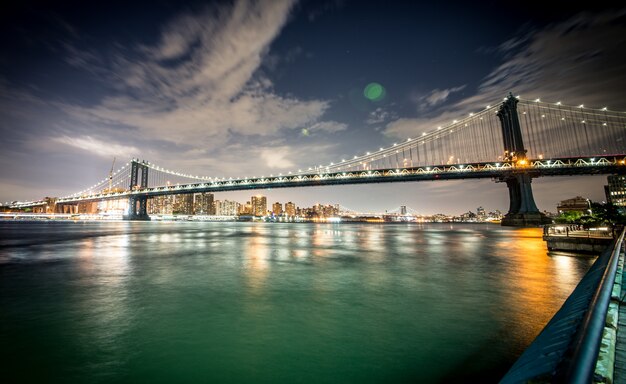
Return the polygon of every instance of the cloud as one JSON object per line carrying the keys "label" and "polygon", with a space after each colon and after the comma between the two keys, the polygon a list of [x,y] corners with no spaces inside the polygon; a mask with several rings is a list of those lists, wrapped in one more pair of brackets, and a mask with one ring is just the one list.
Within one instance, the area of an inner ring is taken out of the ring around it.
{"label": "cloud", "polygon": [[348,128],[347,124],[341,123],[334,121],[322,121],[324,122],[319,122],[312,125],[308,130],[312,132],[319,131],[323,131],[333,133],[345,130]]}
{"label": "cloud", "polygon": [[290,148],[285,146],[286,147],[280,147],[264,149],[261,151],[260,156],[265,162],[267,167],[274,169],[287,169],[295,167],[295,164],[291,161],[286,158],[292,154]]}
{"label": "cloud", "polygon": [[420,118],[400,119],[389,123],[384,131],[386,135],[401,138],[413,135],[423,129],[429,131],[436,127],[500,101],[510,91],[527,99],[541,98],[546,101],[561,101],[565,104],[599,107],[609,106],[613,110],[626,110],[626,101],[623,97],[623,91],[626,84],[626,55],[623,49],[626,44],[626,25],[621,21],[626,15],[626,8],[619,11],[596,14],[581,13],[565,21],[553,24],[541,29],[525,29],[517,36],[503,42],[497,50],[504,55],[502,63],[492,70],[482,81],[475,94],[453,103],[444,104],[451,90],[434,90],[430,94],[419,99],[425,105],[432,103],[443,106],[446,112],[424,113]]}
{"label": "cloud", "polygon": [[424,107],[430,107],[445,102],[450,94],[461,91],[461,90],[465,89],[466,85],[462,85],[460,86],[442,90],[438,89],[432,90],[429,94],[421,98],[423,108]]}
{"label": "cloud", "polygon": [[138,154],[141,152],[135,147],[131,146],[127,146],[96,139],[90,136],[78,137],[74,137],[62,136],[64,137],[55,138],[54,141],[63,144],[103,157],[111,158],[115,156],[120,158],[124,158]]}
{"label": "cloud", "polygon": [[235,135],[272,136],[285,129],[295,129],[315,124],[329,132],[344,129],[336,122],[324,122],[320,119],[331,104],[325,100],[302,100],[292,96],[283,96],[274,92],[271,80],[261,76],[258,71],[271,43],[284,26],[293,3],[285,0],[266,2],[239,0],[231,7],[213,7],[197,14],[183,14],[165,26],[158,43],[153,46],[142,46],[135,52],[117,54],[114,72],[118,78],[118,94],[104,98],[101,103],[92,107],[65,105],[64,110],[75,118],[95,124],[117,125],[137,128],[140,134],[180,144],[209,147],[222,146]]}
{"label": "cloud", "polygon": [[387,121],[393,118],[398,118],[395,114],[382,108],[383,107],[379,107],[370,112],[365,122],[369,125],[379,124]]}
{"label": "cloud", "polygon": [[[524,44],[503,45],[502,49],[512,56],[489,74],[479,89],[480,93],[490,95],[497,92],[500,96],[510,90],[528,98],[542,97],[547,100],[561,100],[565,103],[601,106],[615,98],[623,98],[623,90],[626,85],[626,74],[624,62],[626,58],[623,48],[626,44],[626,26],[622,21],[626,14],[626,8],[620,11],[593,15],[586,13],[579,14],[566,21],[534,32]],[[513,50],[519,45],[525,45],[517,53]]]}

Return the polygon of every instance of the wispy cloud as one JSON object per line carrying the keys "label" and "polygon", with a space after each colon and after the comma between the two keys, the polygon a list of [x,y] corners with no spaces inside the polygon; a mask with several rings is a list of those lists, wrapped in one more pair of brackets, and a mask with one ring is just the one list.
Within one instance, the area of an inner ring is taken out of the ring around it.
{"label": "wispy cloud", "polygon": [[200,13],[180,15],[164,28],[158,43],[153,46],[143,46],[133,52],[118,53],[114,72],[118,77],[118,92],[92,107],[65,105],[64,110],[75,118],[95,124],[127,126],[137,128],[140,134],[178,144],[206,148],[217,148],[223,146],[236,135],[274,136],[282,130],[308,127],[333,133],[346,128],[343,124],[321,120],[330,103],[325,100],[302,100],[292,96],[280,95],[274,92],[272,82],[259,74],[258,70],[272,42],[285,24],[293,4],[285,0],[266,2],[241,0],[230,6],[211,7]]}
{"label": "wispy cloud", "polygon": [[498,50],[505,54],[503,62],[484,78],[475,94],[453,103],[444,104],[450,93],[458,87],[447,90],[435,90],[420,99],[424,104],[438,104],[445,107],[445,112],[428,115],[418,118],[405,118],[390,122],[383,133],[390,136],[403,138],[414,135],[422,130],[431,130],[438,125],[479,110],[502,99],[510,91],[529,99],[541,98],[545,100],[559,101],[572,105],[584,104],[590,106],[602,107],[607,105],[615,109],[626,109],[626,101],[623,97],[623,91],[626,84],[626,58],[623,48],[626,44],[626,25],[621,21],[626,15],[626,9],[618,11],[595,14],[582,13],[565,21],[551,25],[545,28],[532,30],[524,29],[523,35],[512,38],[502,43]]}
{"label": "wispy cloud", "polygon": [[64,136],[53,139],[56,142],[67,145],[95,155],[110,158],[115,156],[121,158],[138,155],[140,152],[136,147],[117,144],[102,140],[97,139],[90,136],[78,137],[72,137]]}
{"label": "wispy cloud", "polygon": [[421,107],[431,107],[444,102],[447,100],[450,94],[461,91],[461,90],[465,89],[466,85],[463,85],[455,87],[446,89],[439,90],[441,89],[434,89],[428,94],[420,98],[421,103],[422,101]]}
{"label": "wispy cloud", "polygon": [[332,133],[342,131],[348,128],[347,124],[341,123],[334,121],[322,121],[324,122],[319,122],[312,125],[309,129],[307,130],[311,132],[322,131]]}
{"label": "wispy cloud", "polygon": [[286,146],[283,147],[279,147],[268,149],[263,149],[260,154],[260,156],[265,162],[267,167],[274,169],[287,169],[295,167],[295,164],[287,158],[293,155],[290,148]]}
{"label": "wispy cloud", "polygon": [[369,125],[373,125],[383,123],[388,121],[391,119],[397,118],[396,114],[385,109],[381,107],[379,107],[369,113],[368,117],[365,122]]}

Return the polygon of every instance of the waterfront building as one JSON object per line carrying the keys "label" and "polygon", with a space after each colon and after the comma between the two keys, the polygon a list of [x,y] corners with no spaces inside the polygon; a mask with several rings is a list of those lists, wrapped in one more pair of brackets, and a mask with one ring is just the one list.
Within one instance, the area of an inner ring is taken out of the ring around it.
{"label": "waterfront building", "polygon": [[193,214],[193,194],[177,194],[179,195],[174,195],[174,199],[172,205],[172,214],[189,215]]}
{"label": "waterfront building", "polygon": [[241,204],[235,201],[223,200],[217,200],[214,202],[215,210],[215,215],[220,216],[236,216],[239,212]]}
{"label": "waterfront building", "polygon": [[246,216],[247,215],[252,215],[252,207],[250,201],[248,201],[244,204],[241,204],[239,207],[238,214]]}
{"label": "waterfront building", "polygon": [[560,214],[567,212],[579,212],[583,214],[588,214],[590,209],[590,200],[579,196],[576,197],[572,198],[561,201],[557,206],[557,212]]}
{"label": "waterfront building", "polygon": [[214,195],[211,193],[198,193],[194,194],[193,213],[196,215],[215,215],[214,200]]}
{"label": "waterfront building", "polygon": [[148,199],[147,204],[147,213],[150,215],[158,214],[163,215],[171,215],[173,210],[174,195],[164,195],[162,196],[156,196]]}
{"label": "waterfront building", "polygon": [[607,179],[608,185],[605,186],[605,191],[607,202],[619,207],[626,207],[626,176],[622,175],[610,175]]}
{"label": "waterfront building", "polygon": [[267,212],[267,200],[265,196],[261,195],[251,196],[251,202],[250,200],[251,208],[251,214],[255,216],[265,216]]}
{"label": "waterfront building", "polygon": [[292,217],[296,216],[296,208],[295,204],[291,202],[287,202],[285,205],[285,212],[287,216]]}
{"label": "waterfront building", "polygon": [[283,211],[283,208],[281,203],[279,202],[275,202],[272,206],[272,212],[275,216],[279,216],[282,215]]}

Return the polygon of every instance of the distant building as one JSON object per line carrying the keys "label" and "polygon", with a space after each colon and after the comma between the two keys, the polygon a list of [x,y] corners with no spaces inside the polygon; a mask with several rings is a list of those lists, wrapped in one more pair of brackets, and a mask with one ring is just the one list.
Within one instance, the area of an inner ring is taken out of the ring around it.
{"label": "distant building", "polygon": [[296,216],[296,208],[295,204],[291,202],[287,202],[285,205],[285,214],[290,217],[292,217]]}
{"label": "distant building", "polygon": [[589,200],[580,196],[575,197],[561,201],[557,206],[557,211],[559,214],[567,212],[579,212],[585,214],[589,212],[590,208],[590,204]]}
{"label": "distant building", "polygon": [[214,204],[215,208],[215,215],[220,216],[236,216],[240,210],[240,206],[239,202],[226,200],[221,201],[217,199]]}
{"label": "distant building", "polygon": [[198,193],[193,195],[194,196],[193,209],[193,213],[196,215],[215,215],[214,202],[214,195],[211,193]]}
{"label": "distant building", "polygon": [[608,203],[612,203],[616,206],[622,207],[626,207],[626,176],[620,175],[610,175],[607,179],[608,183],[605,187],[605,192]]}
{"label": "distant building", "polygon": [[177,194],[179,195],[174,195],[174,199],[172,205],[172,214],[190,215],[194,214],[193,213],[193,204],[194,198],[193,194]]}
{"label": "distant building", "polygon": [[275,216],[279,216],[282,215],[283,211],[283,208],[281,203],[279,202],[275,202],[272,206],[272,212]]}
{"label": "distant building", "polygon": [[239,207],[238,214],[241,215],[252,215],[252,207],[250,201],[247,201],[245,204],[241,204]]}
{"label": "distant building", "polygon": [[162,196],[156,196],[148,199],[147,204],[147,212],[150,216],[150,214],[159,214],[163,215],[164,214],[168,215],[172,214],[172,204],[174,199],[174,195],[164,195]]}
{"label": "distant building", "polygon": [[479,219],[481,219],[485,217],[486,216],[486,212],[484,208],[481,206],[480,205],[477,209],[476,214]]}
{"label": "distant building", "polygon": [[250,200],[251,208],[251,214],[255,216],[265,216],[267,212],[267,200],[265,196],[261,195],[251,196],[251,202]]}

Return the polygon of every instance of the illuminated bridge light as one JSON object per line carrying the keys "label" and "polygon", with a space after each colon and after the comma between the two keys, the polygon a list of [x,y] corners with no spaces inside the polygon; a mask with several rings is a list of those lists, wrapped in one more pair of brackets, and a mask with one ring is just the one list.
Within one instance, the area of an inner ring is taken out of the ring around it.
{"label": "illuminated bridge light", "polygon": [[603,111],[607,111],[608,110],[607,107],[603,107],[602,110]]}

